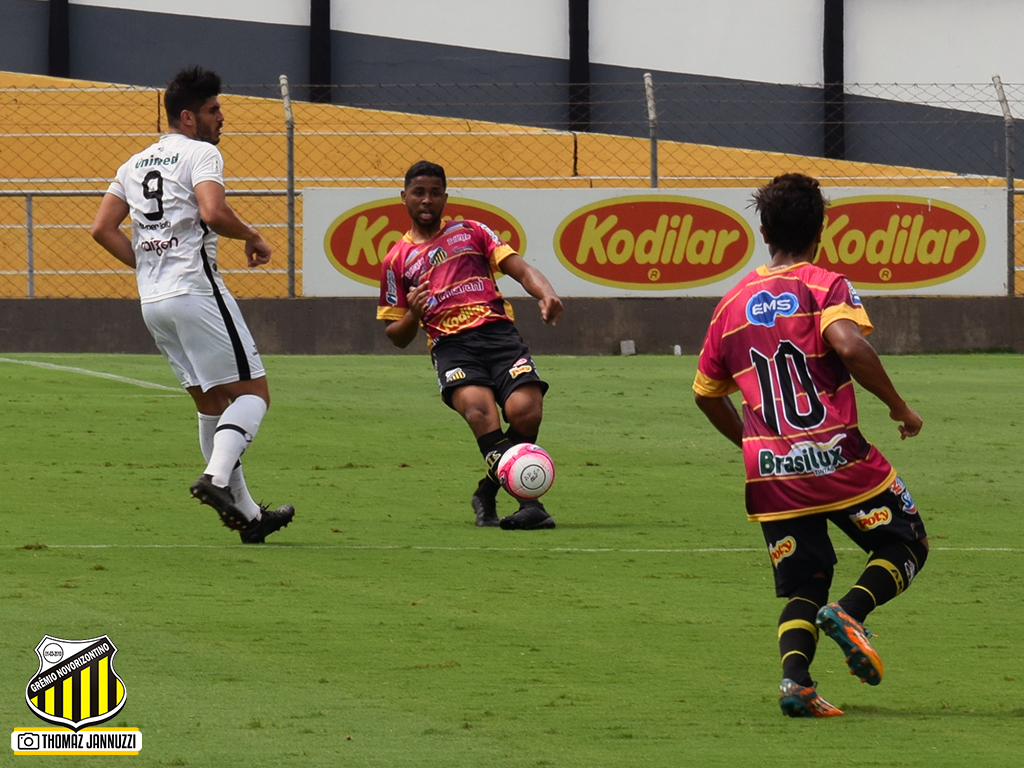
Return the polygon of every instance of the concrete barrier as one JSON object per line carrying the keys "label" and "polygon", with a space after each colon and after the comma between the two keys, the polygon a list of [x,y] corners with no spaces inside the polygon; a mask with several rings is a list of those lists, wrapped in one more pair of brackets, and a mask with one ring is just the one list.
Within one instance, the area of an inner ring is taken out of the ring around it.
{"label": "concrete barrier", "polygon": [[[542,325],[535,301],[512,299],[519,329],[535,354],[617,355],[622,340],[634,340],[637,354],[673,354],[675,345],[685,354],[697,354],[717,300],[710,298],[567,298],[564,319],[554,328]],[[868,297],[863,300],[877,331],[869,338],[881,354],[894,354],[996,350],[1024,353],[1024,298],[982,297]],[[138,301],[133,299],[0,299],[0,352],[155,353],[155,347],[143,323]],[[294,299],[241,299],[241,308],[263,354],[426,354],[422,335],[405,350],[395,349],[384,335],[383,324],[375,319],[375,298],[302,298]]]}

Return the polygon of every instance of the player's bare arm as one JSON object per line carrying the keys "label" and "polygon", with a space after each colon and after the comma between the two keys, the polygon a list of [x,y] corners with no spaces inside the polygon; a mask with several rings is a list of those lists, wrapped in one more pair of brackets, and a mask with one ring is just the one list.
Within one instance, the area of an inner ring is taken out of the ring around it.
{"label": "player's bare arm", "polygon": [[716,429],[738,447],[742,447],[743,421],[731,399],[727,396],[721,397],[707,397],[695,393],[695,401],[697,405]]}
{"label": "player's bare arm", "polygon": [[897,391],[874,349],[863,336],[858,326],[852,320],[840,319],[828,325],[822,335],[839,356],[855,381],[889,407],[891,419],[900,423],[899,430],[902,440],[919,434],[923,423],[921,417],[909,407]]}
{"label": "player's bare arm", "polygon": [[129,204],[117,196],[109,193],[104,196],[90,231],[93,239],[116,258],[134,270],[136,266],[136,259],[131,240],[121,231],[120,226],[129,213]]}
{"label": "player's bare arm", "polygon": [[425,280],[407,292],[407,299],[410,310],[399,320],[391,321],[386,324],[385,329],[386,334],[395,346],[402,348],[407,347],[415,338],[419,329],[420,321],[430,295],[430,282]]}
{"label": "player's bare arm", "polygon": [[556,325],[563,312],[563,305],[547,278],[538,270],[525,262],[520,256],[513,254],[503,259],[500,265],[501,271],[519,282],[528,293],[538,300],[543,322]]}
{"label": "player's bare arm", "polygon": [[203,181],[195,186],[195,193],[202,220],[218,235],[244,241],[248,266],[253,267],[268,263],[271,256],[271,249],[258,231],[244,222],[227,202],[225,188],[215,181]]}

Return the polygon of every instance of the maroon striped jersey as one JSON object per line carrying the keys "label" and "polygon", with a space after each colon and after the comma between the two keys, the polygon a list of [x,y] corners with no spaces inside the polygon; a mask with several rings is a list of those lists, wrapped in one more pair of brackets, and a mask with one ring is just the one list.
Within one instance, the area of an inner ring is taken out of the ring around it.
{"label": "maroon striped jersey", "polygon": [[426,278],[430,284],[430,295],[420,322],[431,345],[440,338],[491,322],[513,319],[511,307],[505,300],[495,284],[501,261],[516,252],[483,223],[469,220],[448,221],[433,239],[423,243],[414,243],[408,233],[391,248],[383,261],[377,317],[381,320],[400,320],[408,310],[407,292]]}
{"label": "maroon striped jersey", "polygon": [[895,480],[895,472],[886,459],[859,431],[854,385],[843,362],[822,336],[829,324],[841,319],[853,320],[865,335],[874,329],[851,282],[843,276],[807,262],[774,271],[763,265],[742,279],[718,304],[701,349],[693,390],[704,397],[722,397],[738,390],[742,393],[743,453],[746,476],[746,508],[749,519],[760,521],[784,519],[847,507],[883,491]]}

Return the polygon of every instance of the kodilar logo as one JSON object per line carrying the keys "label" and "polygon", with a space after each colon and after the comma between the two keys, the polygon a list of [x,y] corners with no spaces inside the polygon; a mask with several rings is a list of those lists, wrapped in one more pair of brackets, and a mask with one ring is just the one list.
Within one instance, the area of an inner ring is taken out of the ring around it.
{"label": "kodilar logo", "polygon": [[102,723],[115,717],[125,705],[126,693],[124,683],[114,670],[113,658],[118,650],[106,635],[88,640],[67,640],[46,635],[34,649],[40,661],[39,669],[26,686],[25,698],[31,712],[46,722],[77,731],[87,726]]}
{"label": "kodilar logo", "polygon": [[[367,285],[378,286],[381,278],[381,264],[391,247],[397,243],[410,228],[409,216],[404,204],[395,198],[386,198],[355,207],[339,215],[328,228],[324,241],[324,251],[330,263],[346,277]],[[525,255],[526,235],[521,225],[506,211],[486,203],[458,197],[450,197],[444,212],[444,220],[472,220],[480,222],[514,249],[519,255]],[[441,258],[448,256],[442,251]]]}
{"label": "kodilar logo", "polygon": [[840,272],[862,288],[883,289],[901,289],[934,285],[951,280],[971,270],[985,253],[986,237],[981,224],[967,211],[938,199],[896,195],[873,195],[837,199],[827,207],[816,264]]}
{"label": "kodilar logo", "polygon": [[670,195],[616,196],[578,209],[563,220],[554,235],[554,249],[560,261],[570,272],[590,282],[620,288],[659,290],[694,287],[718,281],[738,271],[751,257],[755,245],[752,230],[744,218],[729,208],[701,199]]}

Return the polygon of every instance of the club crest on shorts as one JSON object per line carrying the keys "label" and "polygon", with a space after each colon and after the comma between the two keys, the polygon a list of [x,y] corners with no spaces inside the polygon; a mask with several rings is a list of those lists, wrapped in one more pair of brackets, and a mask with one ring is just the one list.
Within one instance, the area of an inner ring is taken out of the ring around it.
{"label": "club crest on shorts", "polygon": [[126,692],[123,682],[113,669],[113,659],[117,649],[107,635],[87,640],[68,640],[45,635],[35,649],[40,662],[38,671],[30,680],[26,688],[25,697],[29,708],[37,717],[51,724],[70,728],[77,731],[84,727],[105,722],[118,714],[125,704]]}

